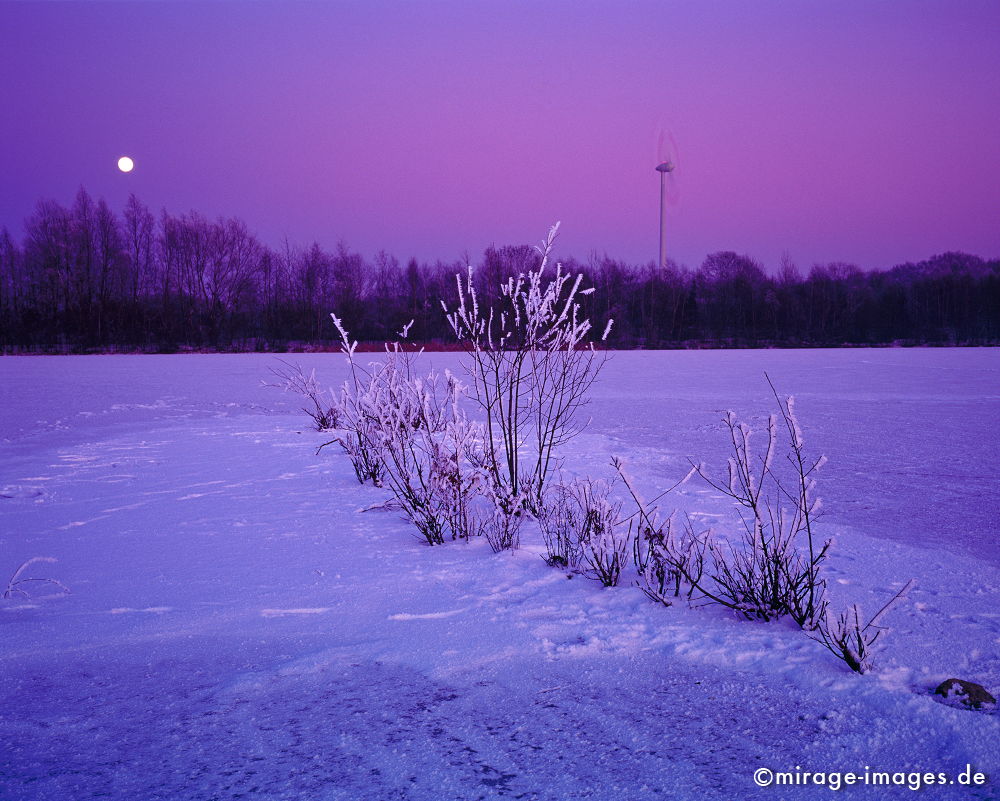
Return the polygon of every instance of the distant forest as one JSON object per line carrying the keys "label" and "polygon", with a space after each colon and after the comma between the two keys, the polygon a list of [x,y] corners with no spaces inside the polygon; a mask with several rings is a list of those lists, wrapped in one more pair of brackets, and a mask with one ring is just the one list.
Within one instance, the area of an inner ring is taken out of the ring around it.
{"label": "distant forest", "polygon": [[[0,348],[5,352],[173,351],[192,349],[281,351],[333,347],[336,336],[329,314],[336,313],[361,342],[387,342],[412,318],[411,338],[432,347],[448,347],[453,341],[439,302],[456,297],[455,273],[467,271],[467,263],[402,263],[382,252],[371,261],[341,245],[331,251],[320,246],[272,248],[262,244],[238,218],[207,219],[198,213],[155,215],[133,195],[120,215],[81,189],[70,209],[47,199],[26,219],[24,239],[19,245],[5,228],[0,233]],[[718,251],[693,270],[670,263],[665,267],[627,264],[609,257],[562,261],[567,270],[581,272],[597,291],[581,299],[598,332],[610,316],[615,322],[609,346],[623,348],[813,346],[905,344],[979,345],[1000,343],[1000,261],[954,252],[872,273],[844,263],[816,264],[805,274],[787,259],[772,275],[750,256]],[[490,302],[502,280],[536,265],[539,253],[528,245],[489,248],[473,266],[482,300]]]}

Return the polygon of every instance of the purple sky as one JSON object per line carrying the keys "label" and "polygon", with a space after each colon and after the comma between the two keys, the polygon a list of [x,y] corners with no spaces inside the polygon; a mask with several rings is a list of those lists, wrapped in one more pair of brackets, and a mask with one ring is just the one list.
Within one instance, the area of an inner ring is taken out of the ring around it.
{"label": "purple sky", "polygon": [[[669,209],[669,256],[694,268],[712,250],[748,252],[773,270],[786,250],[801,267],[833,260],[880,268],[950,250],[1000,257],[1000,1],[591,3],[575,2],[137,3],[0,3],[0,222],[21,236],[23,219],[43,195],[68,205],[80,184],[120,209],[130,191],[154,208],[241,216],[266,242],[334,245],[339,239],[368,256],[383,248],[402,258],[453,260],[489,245],[538,241],[555,219],[564,222],[558,254],[586,259],[594,251],[637,262],[656,259],[659,175],[654,171],[658,131],[666,123],[678,144],[678,202]],[[115,161],[125,153],[137,162],[133,174],[119,174]]]}

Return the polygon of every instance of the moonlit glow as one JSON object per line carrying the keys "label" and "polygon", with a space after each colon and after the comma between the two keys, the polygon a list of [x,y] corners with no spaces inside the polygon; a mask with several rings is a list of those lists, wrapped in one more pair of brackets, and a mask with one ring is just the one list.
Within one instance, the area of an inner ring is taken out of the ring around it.
{"label": "moonlit glow", "polygon": [[124,173],[128,173],[132,171],[134,167],[134,162],[129,156],[122,156],[117,163],[119,170]]}

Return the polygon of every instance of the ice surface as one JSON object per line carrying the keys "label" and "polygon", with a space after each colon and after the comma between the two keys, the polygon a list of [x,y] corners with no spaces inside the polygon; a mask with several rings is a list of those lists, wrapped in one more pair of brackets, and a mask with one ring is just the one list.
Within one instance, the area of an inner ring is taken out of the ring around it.
{"label": "ice surface", "polygon": [[[997,482],[1000,355],[997,350],[725,351],[615,354],[594,392],[591,427],[569,449],[565,469],[607,478],[611,455],[621,456],[646,498],[683,478],[690,456],[724,472],[726,451],[719,420],[729,407],[760,426],[775,409],[763,372],[784,392],[793,393],[808,453],[828,455],[816,492],[825,500],[821,529],[837,538],[828,576],[835,604],[859,602],[871,613],[914,575],[919,585],[886,622],[891,628],[875,674],[858,677],[791,625],[740,622],[715,609],[662,608],[629,586],[611,589],[545,566],[537,532],[526,531],[522,551],[494,556],[484,542],[428,548],[390,511],[358,512],[384,496],[355,482],[349,463],[306,426],[297,398],[260,386],[273,356],[6,357],[0,360],[0,557],[4,581],[25,558],[52,555],[59,562],[32,566],[72,588],[69,596],[46,584],[0,605],[0,799],[435,799],[829,798],[826,787],[755,788],[755,768],[959,772],[969,763],[991,776],[987,786],[928,788],[925,798],[983,799],[1000,797],[1000,716],[952,709],[929,696],[937,682],[954,675],[1000,690],[1000,486]],[[725,533],[734,523],[729,505],[694,478],[669,501]],[[333,385],[344,377],[335,354],[292,357]],[[838,798],[899,798],[904,788],[844,787]],[[458,356],[434,354],[427,361],[455,369]]]}

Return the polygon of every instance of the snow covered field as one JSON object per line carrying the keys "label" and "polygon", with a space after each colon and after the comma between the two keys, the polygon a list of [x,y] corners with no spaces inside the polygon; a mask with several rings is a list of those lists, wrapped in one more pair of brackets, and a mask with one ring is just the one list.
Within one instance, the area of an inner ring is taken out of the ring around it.
{"label": "snow covered field", "polygon": [[[0,567],[2,582],[27,557],[52,556],[59,562],[32,566],[31,575],[57,578],[71,594],[37,583],[30,597],[0,601],[0,799],[653,799],[907,798],[904,786],[756,786],[754,771],[942,773],[955,784],[923,788],[919,798],[1000,799],[1000,713],[955,710],[929,695],[938,682],[955,675],[1000,692],[1000,352],[994,349],[636,352],[614,354],[593,394],[592,424],[568,449],[566,471],[610,478],[609,457],[621,456],[647,496],[684,476],[688,455],[718,466],[727,454],[719,420],[726,408],[759,420],[775,409],[762,373],[795,397],[809,452],[828,455],[817,490],[826,508],[820,531],[837,538],[827,575],[833,602],[874,611],[913,576],[920,584],[886,622],[891,627],[874,673],[859,677],[789,623],[746,623],[716,608],[658,607],[631,584],[613,589],[544,565],[540,537],[529,528],[520,551],[495,555],[483,541],[426,548],[393,512],[358,512],[384,495],[357,484],[347,459],[307,426],[296,397],[259,386],[275,357],[259,355],[12,357],[0,359]],[[732,510],[718,494],[692,480],[669,501],[722,531],[733,530]],[[339,355],[290,356],[334,385],[345,375]],[[968,765],[989,777],[977,787],[957,783]],[[454,368],[459,356],[434,354],[427,361]]]}

